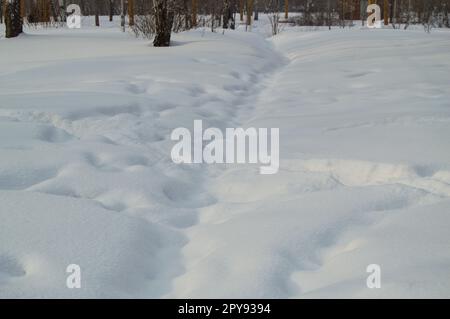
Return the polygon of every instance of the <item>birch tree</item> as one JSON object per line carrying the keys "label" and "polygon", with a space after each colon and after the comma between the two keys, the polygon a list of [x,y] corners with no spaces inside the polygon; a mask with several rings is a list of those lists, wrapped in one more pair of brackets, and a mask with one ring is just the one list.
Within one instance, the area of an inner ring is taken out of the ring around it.
{"label": "birch tree", "polygon": [[16,37],[23,32],[23,20],[21,16],[20,0],[4,0],[3,8],[5,24],[5,38],[11,38]]}
{"label": "birch tree", "polygon": [[223,28],[225,29],[232,28],[230,29],[235,29],[235,27],[233,15],[234,14],[232,4],[231,6],[230,0],[224,0],[223,7]]}
{"label": "birch tree", "polygon": [[264,1],[265,7],[265,12],[266,12],[271,25],[272,33],[272,35],[275,35],[279,33],[279,27],[280,15],[279,11],[280,5],[279,0],[266,0]]}
{"label": "birch tree", "polygon": [[174,21],[174,7],[175,5],[174,0],[153,0],[154,9],[155,29],[155,37],[153,43],[154,47],[163,47],[170,46],[170,42],[172,29]]}

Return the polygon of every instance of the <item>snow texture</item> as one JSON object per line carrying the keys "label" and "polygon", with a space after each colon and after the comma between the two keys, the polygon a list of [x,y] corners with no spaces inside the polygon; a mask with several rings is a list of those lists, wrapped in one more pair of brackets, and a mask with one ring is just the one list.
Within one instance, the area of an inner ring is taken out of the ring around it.
{"label": "snow texture", "polygon": [[[277,37],[267,38],[264,25],[256,26],[252,32],[230,31],[213,33],[201,29],[174,35],[174,47],[153,49],[148,40],[138,39],[112,25],[98,29],[86,25],[81,29],[32,29],[15,39],[0,39],[0,298],[30,297],[91,298],[174,298],[219,297],[227,298],[404,297],[450,297],[450,32],[435,30],[430,34],[420,31],[354,29],[306,32],[300,28],[287,28]],[[175,165],[170,157],[172,130],[178,127],[192,128],[196,119],[202,120],[205,127],[275,127],[280,129],[280,169],[277,175],[259,175],[257,165]],[[82,272],[82,289],[66,288],[66,266],[78,263]],[[368,264],[380,264],[382,272],[382,289],[367,289]]]}

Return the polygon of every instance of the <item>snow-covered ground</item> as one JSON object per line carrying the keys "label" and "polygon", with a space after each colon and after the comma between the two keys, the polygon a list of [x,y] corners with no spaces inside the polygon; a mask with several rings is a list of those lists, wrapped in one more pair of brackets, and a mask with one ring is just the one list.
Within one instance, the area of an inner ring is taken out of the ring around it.
{"label": "snow-covered ground", "polygon": [[[252,32],[232,31],[212,33],[201,29],[175,35],[173,48],[152,48],[148,40],[137,39],[113,26],[96,29],[87,25],[79,30],[56,29],[30,30],[18,39],[0,39],[0,297],[178,297],[450,297],[450,32],[435,30],[430,34],[421,31],[349,29],[304,32],[303,28],[287,28],[275,38],[267,38],[263,24]],[[280,129],[280,169],[277,175],[261,175],[255,165],[177,165],[172,162],[170,132],[177,127],[192,128],[196,119],[202,119],[205,127],[274,127]],[[66,266],[77,263],[83,272],[81,289],[66,288]],[[382,272],[380,289],[367,289],[368,264],[379,264]]]}

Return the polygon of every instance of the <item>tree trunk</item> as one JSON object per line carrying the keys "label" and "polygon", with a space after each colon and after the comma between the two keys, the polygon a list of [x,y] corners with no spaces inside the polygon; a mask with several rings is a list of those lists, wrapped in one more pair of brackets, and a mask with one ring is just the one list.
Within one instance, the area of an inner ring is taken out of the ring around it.
{"label": "tree trunk", "polygon": [[3,17],[4,9],[4,5],[3,1],[5,0],[0,0],[0,24],[3,24]]}
{"label": "tree trunk", "polygon": [[287,0],[285,0],[285,18],[287,21],[289,14],[289,1]]}
{"label": "tree trunk", "polygon": [[331,29],[331,5],[330,0],[327,0],[327,22],[329,29],[330,31]]}
{"label": "tree trunk", "polygon": [[384,18],[384,25],[386,25],[386,27],[389,23],[389,0],[384,0],[384,14],[383,12]]}
{"label": "tree trunk", "polygon": [[192,26],[195,27],[197,26],[197,20],[198,4],[198,0],[192,0]]}
{"label": "tree trunk", "polygon": [[354,12],[353,16],[353,20],[360,20],[361,16],[360,18],[360,2],[362,1],[358,0],[354,0],[353,11],[354,9],[353,14]]}
{"label": "tree trunk", "polygon": [[253,7],[253,1],[255,0],[247,0],[246,5],[247,12],[246,25],[249,27],[251,27],[252,23]]}
{"label": "tree trunk", "polygon": [[113,21],[114,9],[114,0],[110,0],[109,3],[109,21],[111,22]]}
{"label": "tree trunk", "polygon": [[125,32],[125,4],[124,0],[121,0],[121,27],[123,32]]}
{"label": "tree trunk", "polygon": [[87,14],[86,9],[86,5],[85,0],[80,0],[79,4],[80,6],[81,11],[83,14]]}
{"label": "tree trunk", "polygon": [[425,6],[423,2],[421,2],[418,6],[417,4],[418,9],[417,10],[417,14],[419,22],[419,23],[423,23],[424,21],[424,13],[425,9],[424,5]]}
{"label": "tree trunk", "polygon": [[49,0],[37,0],[36,3],[36,13],[35,22],[45,23],[49,23],[50,21],[50,7]]}
{"label": "tree trunk", "polygon": [[229,0],[224,0],[223,7],[223,29],[228,29],[229,27],[230,22],[232,18],[232,14]]}
{"label": "tree trunk", "polygon": [[[50,0],[51,14],[53,18],[53,19],[56,23],[59,19],[59,1],[56,0],[56,5],[54,0]],[[24,22],[26,18],[25,7],[25,0],[21,0],[24,2],[24,8],[22,13],[21,13],[24,20]]]}
{"label": "tree trunk", "polygon": [[134,14],[135,16],[134,7],[134,0],[128,0],[128,8],[129,22],[129,26],[133,26],[134,24]]}
{"label": "tree trunk", "polygon": [[239,7],[240,17],[240,21],[244,21],[244,1],[246,0],[239,0]]}
{"label": "tree trunk", "polygon": [[392,16],[393,16],[392,22],[395,24],[397,23],[398,19],[397,20],[398,16],[398,4],[397,0],[394,0],[393,7],[393,12]]}
{"label": "tree trunk", "polygon": [[214,32],[215,32],[215,28],[216,12],[216,3],[215,1],[211,3],[211,31]]}
{"label": "tree trunk", "polygon": [[444,10],[443,8],[444,14],[444,21],[443,21],[445,26],[448,28],[450,28],[449,14],[448,9],[448,5],[446,4],[444,4]]}
{"label": "tree trunk", "polygon": [[171,34],[172,29],[174,20],[174,13],[171,0],[153,0],[155,17],[155,37],[153,43],[154,47],[163,47],[170,46],[170,42]]}
{"label": "tree trunk", "polygon": [[304,16],[305,24],[307,25],[311,25],[312,27],[313,23],[311,13],[311,6],[312,4],[310,0],[307,0],[306,2]]}
{"label": "tree trunk", "polygon": [[50,21],[50,7],[49,0],[42,0],[42,21],[45,23],[49,23]]}
{"label": "tree trunk", "polygon": [[413,1],[409,0],[408,1],[407,12],[406,21],[404,29],[406,30],[408,27],[410,23],[411,17],[411,2]]}
{"label": "tree trunk", "polygon": [[188,0],[183,0],[183,5],[184,17],[185,29],[187,30],[191,28],[191,24],[192,20],[191,15],[188,8]]}
{"label": "tree trunk", "polygon": [[94,0],[95,12],[95,24],[98,28],[100,26],[99,15],[99,5],[97,0],[95,2]]}
{"label": "tree trunk", "polygon": [[20,15],[22,18],[26,17],[26,13],[25,0],[20,0]]}
{"label": "tree trunk", "polygon": [[22,28],[23,22],[21,15],[20,0],[12,0],[4,2],[4,11],[5,25],[6,29],[5,30],[5,34],[6,38],[11,38],[16,37],[23,32]]}

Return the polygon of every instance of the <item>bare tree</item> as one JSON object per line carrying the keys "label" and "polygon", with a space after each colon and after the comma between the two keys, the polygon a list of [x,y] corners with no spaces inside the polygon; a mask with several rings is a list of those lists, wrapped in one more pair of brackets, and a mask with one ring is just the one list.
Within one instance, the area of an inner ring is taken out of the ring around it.
{"label": "bare tree", "polygon": [[281,25],[279,24],[280,18],[280,14],[279,10],[280,6],[280,0],[265,0],[265,10],[266,12],[271,25],[272,35],[274,35],[278,34],[280,30],[279,26]]}
{"label": "bare tree", "polygon": [[232,28],[230,29],[235,29],[234,12],[234,7],[231,5],[230,0],[224,0],[223,7],[223,28],[225,29]]}
{"label": "bare tree", "polygon": [[436,8],[436,7],[432,5],[434,4],[429,2],[424,2],[423,5],[422,10],[423,8],[423,14],[422,23],[424,27],[425,31],[429,33],[434,26],[435,20],[434,20]]}
{"label": "bare tree", "polygon": [[406,21],[404,29],[406,30],[409,26],[411,19],[412,0],[408,0],[407,12]]}
{"label": "bare tree", "polygon": [[398,10],[397,12],[398,6],[398,1],[396,0],[394,0],[392,14],[392,22],[395,28],[395,24],[397,23],[397,18]]}

